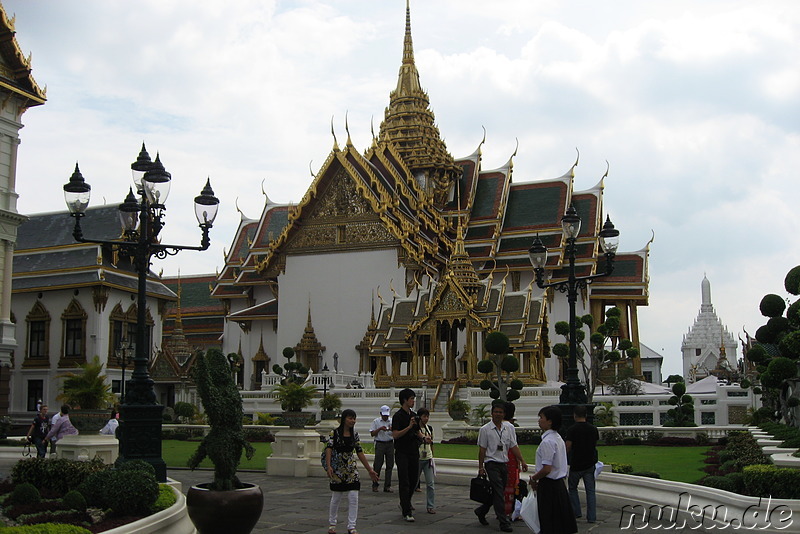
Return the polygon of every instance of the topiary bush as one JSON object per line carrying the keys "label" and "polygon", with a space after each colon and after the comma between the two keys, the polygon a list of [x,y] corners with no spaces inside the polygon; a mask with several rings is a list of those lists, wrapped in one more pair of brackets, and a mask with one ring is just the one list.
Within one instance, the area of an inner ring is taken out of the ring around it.
{"label": "topiary bush", "polygon": [[109,469],[107,470],[99,471],[91,474],[85,481],[76,488],[84,497],[88,506],[104,509],[110,507],[107,498],[110,491],[110,482],[114,475],[114,470]]}
{"label": "topiary bush", "polygon": [[622,443],[624,445],[642,445],[643,443],[642,439],[638,437],[634,436],[630,437],[627,437],[623,438]]}
{"label": "topiary bush", "polygon": [[55,459],[31,458],[17,462],[12,469],[11,474],[12,481],[17,484],[25,482],[29,482],[41,490],[46,489],[62,496],[69,491],[78,487],[93,473],[110,468],[97,458],[84,462],[59,458]]}
{"label": "topiary bush", "polygon": [[62,499],[62,502],[67,509],[80,511],[82,512],[86,511],[87,506],[87,502],[85,498],[78,490],[72,490],[67,492]]}
{"label": "topiary bush", "polygon": [[17,485],[8,498],[6,502],[9,504],[38,504],[41,500],[41,495],[38,489],[31,483],[26,482]]}
{"label": "topiary bush", "polygon": [[701,485],[729,492],[736,493],[737,491],[735,482],[726,476],[709,476],[705,477],[699,481]]}
{"label": "topiary bush", "polygon": [[179,418],[178,420],[185,423],[189,421],[190,423],[196,412],[195,406],[189,403],[185,402],[177,402],[174,407],[174,411],[175,415]]}
{"label": "topiary bush", "polygon": [[140,459],[135,459],[126,461],[117,465],[117,470],[122,471],[130,470],[147,472],[151,474],[155,477],[156,473],[154,466],[148,462]]}
{"label": "topiary bush", "polygon": [[109,494],[105,497],[109,506],[116,515],[148,515],[159,496],[159,486],[154,475],[142,470],[115,470],[108,483]]}
{"label": "topiary bush", "polygon": [[772,318],[781,316],[786,307],[786,303],[783,298],[775,294],[767,294],[762,299],[759,306],[759,310],[763,316]]}
{"label": "topiary bush", "polygon": [[177,498],[171,486],[164,484],[159,484],[159,494],[153,506],[153,513],[155,513],[169,508],[177,502]]}
{"label": "topiary bush", "polygon": [[742,468],[745,493],[751,496],[780,499],[800,499],[800,471],[792,468],[783,468],[770,465],[752,465]]}

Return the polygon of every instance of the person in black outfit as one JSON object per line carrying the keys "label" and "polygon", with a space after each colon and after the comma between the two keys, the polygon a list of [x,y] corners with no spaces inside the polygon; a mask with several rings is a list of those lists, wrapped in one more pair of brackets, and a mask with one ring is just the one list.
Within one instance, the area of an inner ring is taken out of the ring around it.
{"label": "person in black outfit", "polygon": [[26,435],[28,441],[33,443],[37,450],[37,457],[44,458],[47,452],[47,444],[43,441],[50,428],[50,423],[47,417],[48,407],[46,404],[41,404],[39,412],[34,419]]}
{"label": "person in black outfit", "polygon": [[570,501],[576,518],[581,518],[581,507],[578,489],[579,481],[583,480],[587,504],[587,522],[594,523],[596,518],[595,465],[598,458],[596,446],[599,439],[599,433],[596,427],[586,421],[587,411],[586,406],[577,406],[574,410],[574,416],[575,422],[567,431],[565,440],[566,448],[569,458],[570,471],[568,477],[568,485]]}
{"label": "person in black outfit", "polygon": [[416,488],[419,468],[419,447],[422,437],[420,433],[419,419],[413,411],[415,400],[415,392],[407,387],[399,392],[399,401],[402,407],[393,415],[391,428],[393,438],[395,442],[395,463],[398,473],[399,492],[400,505],[404,519],[409,522],[414,522],[412,510],[411,498]]}

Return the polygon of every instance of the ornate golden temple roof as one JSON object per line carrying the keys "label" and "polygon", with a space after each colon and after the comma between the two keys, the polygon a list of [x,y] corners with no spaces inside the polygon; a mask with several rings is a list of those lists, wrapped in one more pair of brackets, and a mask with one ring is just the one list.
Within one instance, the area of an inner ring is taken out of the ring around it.
{"label": "ornate golden temple roof", "polygon": [[421,184],[437,207],[442,207],[447,200],[451,184],[461,173],[461,169],[455,163],[440,135],[433,113],[430,109],[430,102],[427,93],[421,88],[418,71],[415,65],[411,32],[410,7],[407,1],[406,14],[406,23],[402,62],[399,72],[396,89],[390,93],[390,102],[380,127],[378,142],[390,142],[398,151],[417,181]]}

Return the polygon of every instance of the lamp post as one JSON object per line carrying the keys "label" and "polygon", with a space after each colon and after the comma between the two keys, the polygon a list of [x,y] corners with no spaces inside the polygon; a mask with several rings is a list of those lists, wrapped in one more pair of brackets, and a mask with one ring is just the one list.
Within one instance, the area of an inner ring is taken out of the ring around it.
{"label": "lamp post", "polygon": [[115,359],[121,370],[120,398],[124,401],[125,395],[125,369],[133,360],[133,354],[135,350],[135,345],[128,340],[123,340],[115,351]]}
{"label": "lamp post", "polygon": [[166,466],[161,456],[161,430],[163,406],[157,403],[152,380],[148,374],[149,347],[146,319],[147,293],[147,277],[152,257],[163,259],[182,250],[207,250],[210,245],[209,231],[217,214],[219,201],[215,196],[208,180],[199,197],[195,197],[195,213],[202,233],[200,246],[169,245],[160,243],[158,236],[164,225],[165,204],[170,188],[171,174],[166,171],[158,156],[152,161],[143,143],[137,159],[131,166],[136,194],[130,189],[124,201],[118,208],[123,237],[117,241],[85,238],[80,224],[89,203],[91,187],[84,179],[77,165],[68,183],[63,186],[66,204],[74,221],[73,237],[78,242],[99,244],[109,246],[123,258],[128,258],[137,273],[137,321],[135,335],[134,369],[120,409],[122,419],[118,433],[120,444],[120,462],[140,458],[154,465],[158,481],[166,481]]}
{"label": "lamp post", "polygon": [[327,391],[329,376],[330,371],[329,370],[329,369],[326,362],[322,368],[323,380],[323,396],[327,396]]}
{"label": "lamp post", "polygon": [[563,429],[566,430],[573,422],[573,411],[575,406],[587,404],[586,390],[579,379],[577,362],[576,305],[578,289],[585,289],[592,280],[609,275],[613,272],[613,263],[619,241],[619,231],[615,229],[608,217],[599,235],[601,248],[605,254],[606,263],[604,272],[581,277],[575,275],[576,243],[580,230],[581,222],[574,205],[570,205],[562,220],[562,227],[566,240],[565,253],[569,262],[568,278],[564,281],[546,283],[544,277],[545,266],[547,261],[547,249],[537,235],[529,251],[529,257],[534,269],[537,286],[543,289],[552,287],[561,292],[566,292],[569,306],[569,352],[566,382],[562,387],[560,398],[560,406],[564,419]]}

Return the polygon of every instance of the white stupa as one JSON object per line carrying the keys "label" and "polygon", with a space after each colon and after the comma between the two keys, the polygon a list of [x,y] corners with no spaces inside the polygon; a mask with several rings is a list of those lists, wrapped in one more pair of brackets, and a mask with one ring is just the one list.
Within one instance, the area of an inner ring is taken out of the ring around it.
{"label": "white stupa", "polygon": [[682,344],[683,374],[688,383],[693,383],[709,376],[711,371],[717,368],[737,369],[737,341],[717,316],[711,301],[711,285],[705,274],[701,284],[702,303],[700,311],[688,333],[684,336]]}

